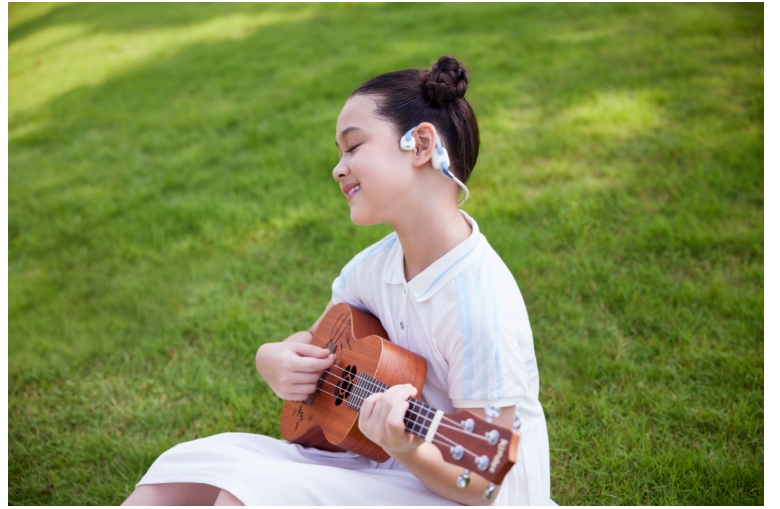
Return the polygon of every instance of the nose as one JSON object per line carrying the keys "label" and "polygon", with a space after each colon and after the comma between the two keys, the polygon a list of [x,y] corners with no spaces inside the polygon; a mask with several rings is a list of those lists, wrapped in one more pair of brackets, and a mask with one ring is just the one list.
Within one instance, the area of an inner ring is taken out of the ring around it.
{"label": "nose", "polygon": [[332,176],[336,181],[340,181],[345,178],[349,175],[349,169],[347,164],[341,159],[335,167],[332,172]]}

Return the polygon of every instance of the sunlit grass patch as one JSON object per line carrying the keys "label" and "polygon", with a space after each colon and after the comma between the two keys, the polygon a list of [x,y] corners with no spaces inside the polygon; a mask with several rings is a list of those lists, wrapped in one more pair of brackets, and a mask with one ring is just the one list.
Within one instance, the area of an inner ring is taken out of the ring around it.
{"label": "sunlit grass patch", "polygon": [[663,95],[655,96],[650,92],[640,91],[627,92],[614,92],[600,93],[584,104],[578,105],[561,112],[558,124],[562,136],[570,135],[621,140],[646,133],[650,129],[656,128],[662,125],[662,114],[658,105],[659,99],[663,102]]}

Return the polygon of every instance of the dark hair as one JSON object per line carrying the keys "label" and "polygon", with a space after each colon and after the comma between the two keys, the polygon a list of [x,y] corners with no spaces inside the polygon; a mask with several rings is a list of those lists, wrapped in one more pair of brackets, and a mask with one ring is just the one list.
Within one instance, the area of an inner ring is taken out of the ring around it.
{"label": "dark hair", "polygon": [[398,136],[422,122],[429,122],[435,126],[450,156],[451,170],[462,183],[467,181],[476,163],[479,149],[479,132],[475,115],[465,97],[469,78],[468,72],[457,59],[448,54],[439,58],[437,62],[428,70],[409,69],[382,74],[371,79],[354,91],[350,97],[357,95],[368,95],[377,96],[376,115],[392,123]]}

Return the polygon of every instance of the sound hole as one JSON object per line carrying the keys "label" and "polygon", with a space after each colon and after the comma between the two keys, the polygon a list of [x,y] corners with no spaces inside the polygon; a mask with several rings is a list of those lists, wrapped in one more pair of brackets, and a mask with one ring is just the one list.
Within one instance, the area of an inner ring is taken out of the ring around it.
{"label": "sound hole", "polygon": [[336,406],[341,405],[343,401],[351,392],[352,385],[357,373],[356,366],[352,365],[349,365],[344,368],[342,375],[343,381],[334,389],[335,403]]}

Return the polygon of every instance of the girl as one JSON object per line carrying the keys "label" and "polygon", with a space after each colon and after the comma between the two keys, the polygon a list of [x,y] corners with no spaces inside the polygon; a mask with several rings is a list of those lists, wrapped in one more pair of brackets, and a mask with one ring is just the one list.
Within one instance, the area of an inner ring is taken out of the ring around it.
{"label": "girl", "polygon": [[[490,505],[549,504],[549,448],[544,414],[538,399],[539,383],[531,331],[523,299],[511,273],[480,232],[477,223],[459,207],[478,154],[479,137],[476,119],[465,97],[469,74],[454,57],[444,55],[428,70],[405,70],[377,76],[354,91],[343,107],[336,124],[336,143],[340,159],[332,173],[349,205],[352,221],[359,225],[389,223],[395,231],[353,258],[333,283],[332,298],[325,311],[343,301],[378,316],[390,340],[425,357],[429,367],[420,399],[448,413],[457,408],[468,409],[481,417],[484,406],[495,403],[503,410],[496,422],[509,428],[516,414],[522,418],[521,439],[516,463],[489,501],[482,497],[488,482],[475,474],[467,488],[459,488],[455,481],[463,468],[444,462],[438,448],[404,431],[403,419],[409,396],[418,396],[411,385],[399,385],[369,397],[360,410],[359,429],[392,457],[380,464],[349,452],[326,452],[259,435],[226,433],[178,445],[157,459],[124,504],[369,505]],[[320,373],[334,364],[335,355],[309,343],[322,317],[307,331],[295,333],[282,342],[262,344],[255,357],[258,372],[280,398],[298,401],[315,391]]]}

